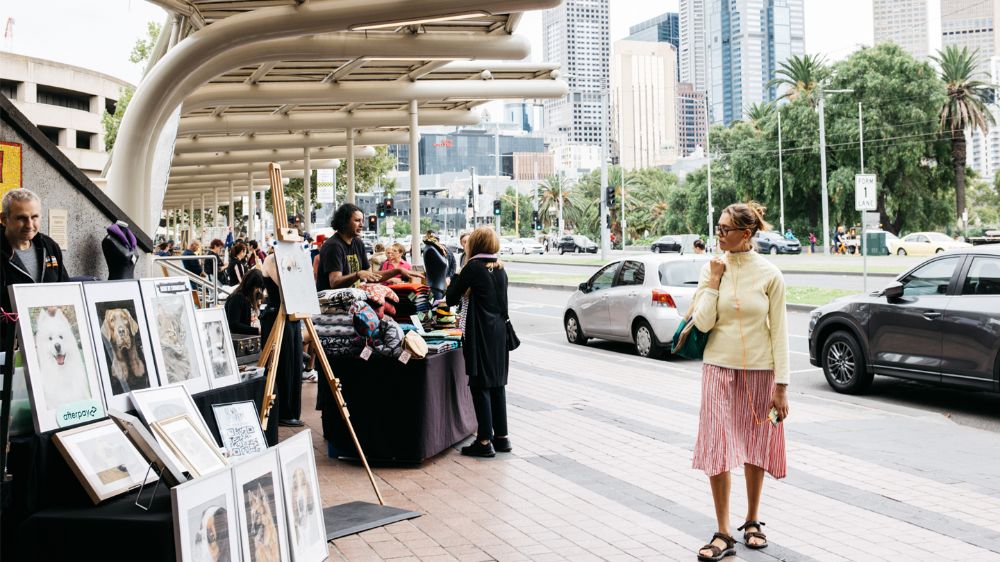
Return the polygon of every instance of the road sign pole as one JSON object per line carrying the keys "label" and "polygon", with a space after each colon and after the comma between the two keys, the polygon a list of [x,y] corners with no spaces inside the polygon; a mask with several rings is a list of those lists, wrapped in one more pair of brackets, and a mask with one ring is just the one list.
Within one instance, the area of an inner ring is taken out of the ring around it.
{"label": "road sign pole", "polygon": [[[861,209],[862,227],[862,237],[860,246],[863,259],[863,291],[867,295],[868,283],[868,270],[866,244],[866,227],[865,214],[867,210]],[[859,130],[860,171],[861,169],[861,174],[865,174],[864,167],[863,132],[863,122],[862,105],[859,101],[858,106]]]}

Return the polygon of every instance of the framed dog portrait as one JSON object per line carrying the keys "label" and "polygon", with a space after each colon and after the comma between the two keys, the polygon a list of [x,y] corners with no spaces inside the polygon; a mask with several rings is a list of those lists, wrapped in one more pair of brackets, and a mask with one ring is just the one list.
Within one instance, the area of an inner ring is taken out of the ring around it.
{"label": "framed dog portrait", "polygon": [[256,406],[253,401],[244,401],[231,403],[213,405],[213,412],[222,442],[222,444],[230,458],[253,455],[265,451],[268,447],[267,442],[261,427]]}
{"label": "framed dog portrait", "polygon": [[[145,424],[151,428],[155,422],[186,414],[191,419],[193,424],[210,442],[214,442],[211,432],[186,388],[181,383],[162,387],[130,392],[130,398],[137,412]],[[172,462],[179,466],[185,466],[182,460],[176,456],[165,441],[159,435],[154,432],[154,436],[163,446],[166,454]]]}
{"label": "framed dog portrait", "polygon": [[282,442],[277,447],[282,480],[282,488],[287,516],[290,548],[293,562],[312,562],[324,560],[328,557],[327,538],[312,442],[311,431],[307,429],[298,433]]}
{"label": "framed dog portrait", "polygon": [[211,308],[196,310],[196,319],[206,368],[211,388],[219,388],[240,382],[240,375],[225,310],[221,308]]}
{"label": "framed dog portrait", "polygon": [[197,429],[190,417],[186,415],[180,415],[168,419],[156,421],[151,424],[154,432],[169,446],[171,450],[184,464],[193,477],[199,477],[226,468],[228,463],[210,438]]}
{"label": "framed dog portrait", "polygon": [[240,542],[243,560],[255,562],[276,562],[290,560],[288,548],[286,519],[282,497],[277,451],[273,448],[265,452],[241,461],[232,467],[234,489],[239,507],[239,522]]}
{"label": "framed dog portrait", "polygon": [[152,463],[162,479],[169,487],[188,481],[184,467],[175,463],[173,455],[168,455],[166,450],[158,443],[152,434],[143,424],[140,419],[127,413],[113,409],[109,409],[108,414],[110,418],[121,430],[148,462]]}
{"label": "framed dog portrait", "polygon": [[104,418],[104,406],[95,357],[93,341],[80,283],[47,283],[43,284],[20,284],[11,286],[12,302],[19,316],[18,324],[24,355],[29,395],[32,407],[35,430],[40,433]]}
{"label": "framed dog portrait", "polygon": [[55,434],[53,438],[54,443],[84,487],[95,505],[106,499],[120,495],[141,485],[145,479],[146,483],[157,481],[157,474],[150,470],[147,462],[112,420],[103,420],[92,424],[62,431]]}
{"label": "framed dog portrait", "polygon": [[165,278],[141,279],[140,285],[152,341],[156,342],[153,353],[161,385],[182,383],[192,394],[210,389],[195,319],[195,310],[189,282],[186,278],[169,277]]}
{"label": "framed dog portrait", "polygon": [[159,386],[155,368],[147,321],[137,280],[87,283],[83,285],[84,294],[92,330],[95,335],[96,359],[105,401],[109,409],[127,410],[129,406],[128,392]]}
{"label": "framed dog portrait", "polygon": [[238,507],[230,470],[224,470],[172,488],[171,493],[176,553],[178,562],[192,561],[203,562],[234,562],[240,560],[240,550],[237,513]]}

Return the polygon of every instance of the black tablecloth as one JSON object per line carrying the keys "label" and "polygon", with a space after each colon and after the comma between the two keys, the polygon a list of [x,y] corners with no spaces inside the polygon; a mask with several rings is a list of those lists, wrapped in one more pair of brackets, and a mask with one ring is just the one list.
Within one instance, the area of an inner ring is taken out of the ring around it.
{"label": "black tablecloth", "polygon": [[[368,460],[376,462],[419,462],[434,456],[470,435],[477,426],[462,355],[459,349],[431,356],[424,360],[411,360],[406,366],[395,359],[373,356],[367,361],[356,358],[330,358],[334,374],[340,379],[353,426]],[[356,456],[356,451],[324,378],[317,400],[317,409],[322,410],[324,436],[345,457]]]}
{"label": "black tablecloth", "polygon": [[[11,508],[3,513],[2,560],[175,560],[169,488],[161,484],[151,510],[145,511],[134,505],[136,491],[95,506],[52,441],[53,431],[41,434],[12,438],[9,462],[13,494]],[[193,395],[193,399],[218,442],[219,436],[212,409],[213,404],[253,399],[260,408],[264,387],[264,377],[246,382]],[[270,445],[277,443],[277,404],[265,434]],[[143,492],[144,503],[148,501],[149,490]]]}

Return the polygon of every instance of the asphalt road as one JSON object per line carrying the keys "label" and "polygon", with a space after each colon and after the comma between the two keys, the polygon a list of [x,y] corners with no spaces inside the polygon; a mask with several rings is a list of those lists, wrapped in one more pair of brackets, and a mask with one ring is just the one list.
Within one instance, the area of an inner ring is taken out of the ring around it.
{"label": "asphalt road", "polygon": [[[863,292],[864,277],[853,275],[845,275],[833,273],[809,274],[785,273],[786,286],[809,286],[821,288],[840,289]],[[514,262],[505,262],[505,267],[512,272],[525,273],[570,275],[579,276],[581,282],[598,270],[598,266],[587,266],[567,264],[549,264]],[[868,280],[868,291],[881,288],[892,279],[887,277],[875,276],[870,276]]]}
{"label": "asphalt road", "polygon": [[[827,400],[875,407],[888,411],[912,408],[941,415],[956,423],[1000,433],[1000,394],[949,389],[877,375],[867,394],[861,396],[839,395],[829,387],[821,370],[809,364],[807,336],[808,314],[803,312],[789,312],[790,355],[792,378],[790,390],[793,397],[796,393]],[[565,304],[571,293],[567,290],[555,290],[512,287],[509,295],[511,316],[520,337],[568,347],[562,325],[562,316]],[[625,367],[632,362],[654,361],[638,357],[631,345],[594,340],[590,340],[589,349],[622,357],[620,363]],[[683,369],[690,376],[698,376],[701,369],[700,362],[677,358],[664,359]]]}

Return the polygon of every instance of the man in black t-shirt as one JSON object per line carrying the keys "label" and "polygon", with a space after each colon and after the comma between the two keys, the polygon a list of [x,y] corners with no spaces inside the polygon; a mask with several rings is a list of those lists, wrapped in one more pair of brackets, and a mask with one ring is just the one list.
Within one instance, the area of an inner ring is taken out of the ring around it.
{"label": "man in black t-shirt", "polygon": [[326,240],[320,250],[316,284],[318,290],[336,289],[356,286],[362,282],[378,282],[400,275],[405,279],[424,279],[422,274],[408,270],[398,268],[377,272],[369,271],[370,266],[361,236],[363,229],[363,213],[359,207],[346,202],[338,208],[333,217],[331,225],[336,232],[333,236]]}

